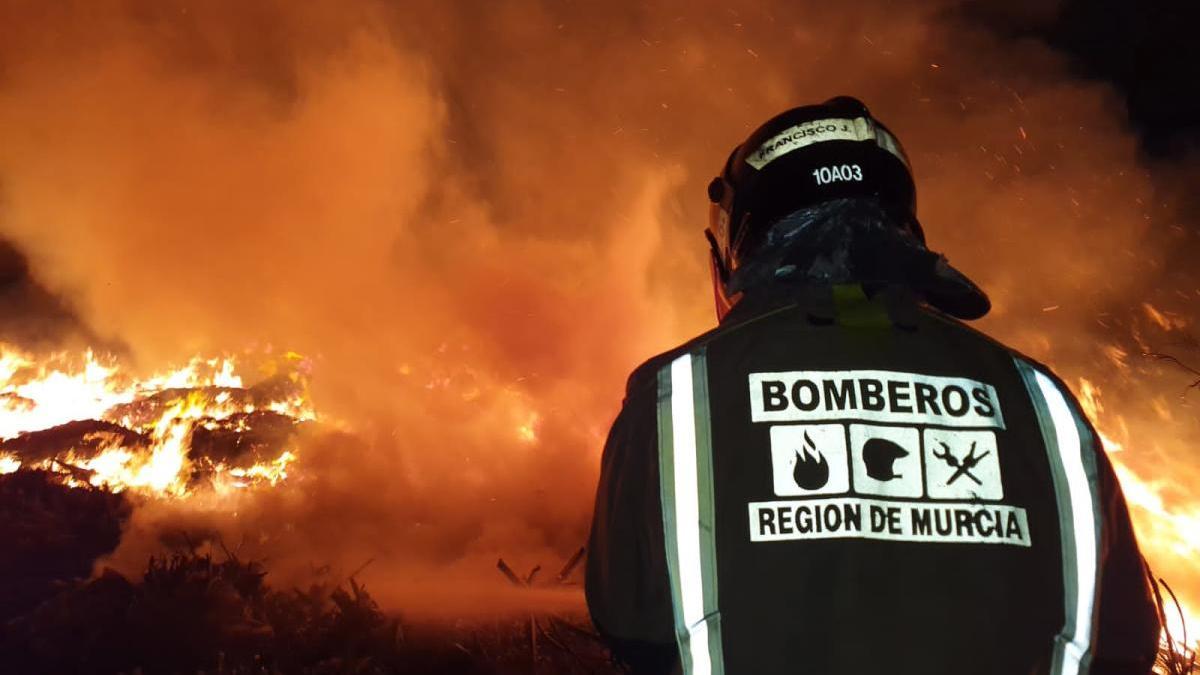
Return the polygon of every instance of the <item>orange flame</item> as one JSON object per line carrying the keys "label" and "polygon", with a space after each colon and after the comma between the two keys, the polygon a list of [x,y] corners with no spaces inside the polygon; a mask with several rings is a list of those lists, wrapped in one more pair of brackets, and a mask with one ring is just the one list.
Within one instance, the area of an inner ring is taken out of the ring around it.
{"label": "orange flame", "polygon": [[[261,407],[240,401],[230,393],[244,387],[234,358],[194,358],[182,367],[139,380],[124,375],[114,359],[100,357],[90,350],[78,358],[62,352],[39,360],[15,348],[0,345],[0,439],[8,439],[79,420],[107,420],[148,437],[148,446],[134,445],[117,433],[92,432],[85,439],[100,449],[84,452],[77,448],[27,466],[17,454],[0,452],[0,474],[15,472],[23,467],[60,472],[68,485],[90,484],[117,492],[129,490],[160,496],[185,496],[189,491],[193,460],[188,453],[190,440],[197,427],[212,429],[239,413],[252,413]],[[286,478],[288,468],[298,457],[292,449],[286,449],[276,458],[247,467],[220,465],[212,466],[214,488],[245,487],[255,484],[274,484]],[[282,414],[300,422],[318,419],[304,393],[292,393],[262,405],[261,409]],[[143,398],[173,389],[185,393],[169,398],[163,408],[144,420],[130,404]],[[234,430],[245,431],[245,421],[236,421]]]}
{"label": "orange flame", "polygon": [[[1140,548],[1153,567],[1158,560],[1194,560],[1200,557],[1200,502],[1183,503],[1167,500],[1163,493],[1167,485],[1165,481],[1145,479],[1121,459],[1120,453],[1124,448],[1129,435],[1125,422],[1119,415],[1105,415],[1100,388],[1086,378],[1079,378],[1079,401],[1093,423],[1107,450],[1128,505]],[[1193,645],[1172,645],[1177,649],[1193,649],[1197,643],[1193,635],[1200,623],[1194,609],[1181,600],[1182,618],[1170,607],[1166,608],[1167,629],[1174,638],[1179,639],[1186,634]],[[1154,310],[1147,304],[1147,311]]]}

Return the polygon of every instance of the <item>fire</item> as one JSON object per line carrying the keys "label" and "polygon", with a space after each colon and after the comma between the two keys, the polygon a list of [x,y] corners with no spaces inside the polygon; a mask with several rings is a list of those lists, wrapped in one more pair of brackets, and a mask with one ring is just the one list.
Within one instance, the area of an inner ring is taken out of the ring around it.
{"label": "fire", "polygon": [[[1086,378],[1079,378],[1079,400],[1105,445],[1129,507],[1140,548],[1153,569],[1157,562],[1175,560],[1190,561],[1200,558],[1200,501],[1185,503],[1170,499],[1164,494],[1171,485],[1165,480],[1147,480],[1122,459],[1121,451],[1125,449],[1129,433],[1124,419],[1118,415],[1105,415],[1099,387]],[[1200,626],[1200,620],[1194,609],[1181,599],[1181,612],[1177,612],[1168,598],[1164,598],[1168,631],[1177,640],[1188,635],[1189,645],[1172,645],[1176,649],[1194,650],[1198,644],[1194,633]],[[1148,311],[1154,309],[1146,305]]]}
{"label": "fire", "polygon": [[1162,329],[1168,331],[1179,328],[1183,328],[1187,326],[1187,321],[1181,317],[1175,315],[1168,312],[1161,311],[1149,303],[1143,303],[1142,307],[1148,318]]}
{"label": "fire", "polygon": [[[1100,397],[1100,389],[1089,380],[1085,378],[1080,378],[1078,397],[1085,412],[1093,422],[1100,419],[1100,415],[1104,410]],[[1124,445],[1096,426],[1097,432],[1106,450],[1110,453],[1124,451]],[[1123,418],[1117,417],[1116,422],[1120,427],[1122,437],[1127,436],[1128,432],[1125,426]]]}
{"label": "fire", "polygon": [[0,438],[10,438],[20,433],[48,428],[67,421],[96,418],[115,405],[132,401],[137,391],[120,384],[114,379],[115,369],[100,362],[91,350],[84,354],[81,364],[75,363],[64,352],[36,363],[31,356],[7,347],[0,346],[0,420]]}
{"label": "fire", "polygon": [[[255,421],[274,414],[293,423],[317,420],[298,369],[266,378],[271,387],[246,388],[234,357],[194,358],[182,367],[143,378],[128,377],[115,359],[88,351],[80,355],[61,353],[39,358],[10,346],[0,345],[0,475],[24,468],[57,472],[69,486],[89,484],[116,492],[130,490],[160,496],[184,496],[195,487],[197,475],[205,475],[217,490],[261,484],[273,485],[287,478],[289,466],[298,459],[294,448],[286,447],[275,456],[244,465],[228,457],[211,457],[194,451],[200,441],[223,433],[243,434],[252,430]],[[38,433],[50,434],[57,430],[67,440],[55,439],[48,451],[38,441]],[[305,362],[301,356],[289,352],[280,360],[294,367]]]}

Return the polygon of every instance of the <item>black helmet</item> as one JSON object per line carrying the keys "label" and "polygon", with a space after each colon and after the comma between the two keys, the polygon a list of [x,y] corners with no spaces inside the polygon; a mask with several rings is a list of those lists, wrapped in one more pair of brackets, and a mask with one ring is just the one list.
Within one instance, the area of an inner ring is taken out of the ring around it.
{"label": "black helmet", "polygon": [[[871,198],[886,212],[888,222],[911,234],[917,247],[924,251],[924,233],[916,217],[916,190],[908,159],[897,138],[857,99],[841,95],[818,105],[797,107],[777,115],[756,129],[728,158],[720,175],[709,184],[710,224],[706,234],[712,248],[713,275],[719,316],[723,317],[735,301],[726,288],[730,277],[747,261],[774,222],[804,208],[840,199]],[[970,306],[950,313],[969,319],[987,313],[986,295],[949,266],[946,273],[971,285],[962,295]]]}
{"label": "black helmet", "polygon": [[[710,234],[726,273],[736,270],[746,252],[774,220],[800,208],[835,199],[860,196],[874,197],[915,224],[916,193],[907,157],[895,136],[871,116],[866,106],[856,98],[842,96],[821,104],[794,108],[772,118],[757,129],[731,153],[720,176],[711,181],[708,191],[712,204]],[[923,240],[923,234],[917,224],[914,232]]]}

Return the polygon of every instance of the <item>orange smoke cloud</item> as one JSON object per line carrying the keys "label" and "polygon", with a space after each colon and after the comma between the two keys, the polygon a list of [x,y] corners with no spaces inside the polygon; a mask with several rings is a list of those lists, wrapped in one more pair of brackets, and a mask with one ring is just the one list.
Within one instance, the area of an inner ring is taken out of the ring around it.
{"label": "orange smoke cloud", "polygon": [[[298,574],[313,561],[353,569],[369,558],[380,584],[419,578],[437,568],[487,569],[497,553],[536,563],[565,557],[584,540],[602,437],[619,404],[625,375],[637,362],[712,325],[704,245],[705,183],[748,130],[780,109],[842,93],[858,95],[901,136],[914,162],[929,241],[992,292],[997,309],[983,328],[1063,370],[1066,378],[1092,377],[1127,420],[1153,420],[1138,389],[1161,387],[1165,369],[1129,376],[1104,364],[1103,350],[1128,341],[1130,324],[1118,321],[1148,300],[1147,272],[1166,248],[1153,221],[1162,214],[1111,91],[1070,78],[1060,58],[1040,44],[1000,41],[956,14],[950,1],[903,8],[880,2],[846,10],[809,3],[643,3],[627,7],[468,2],[129,3],[3,4],[0,18],[0,233],[25,252],[38,279],[70,302],[95,334],[122,343],[147,370],[206,351],[272,345],[313,356],[315,405],[354,428],[356,438],[314,439],[299,463],[304,479],[238,506],[236,519],[189,504],[140,509],[114,561],[136,568],[164,530],[189,524],[218,530]],[[1131,439],[1123,461],[1137,473],[1162,457]],[[1179,476],[1196,476],[1197,459],[1182,448],[1172,454]],[[1194,570],[1182,585],[1200,607]]]}

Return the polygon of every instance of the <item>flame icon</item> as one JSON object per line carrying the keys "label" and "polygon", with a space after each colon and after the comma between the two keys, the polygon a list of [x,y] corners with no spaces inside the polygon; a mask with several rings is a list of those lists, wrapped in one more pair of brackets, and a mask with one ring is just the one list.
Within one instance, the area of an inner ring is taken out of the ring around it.
{"label": "flame icon", "polygon": [[793,471],[793,479],[798,486],[806,490],[816,490],[826,485],[829,479],[830,472],[828,462],[816,447],[808,432],[804,431],[804,447],[796,452],[796,459]]}

